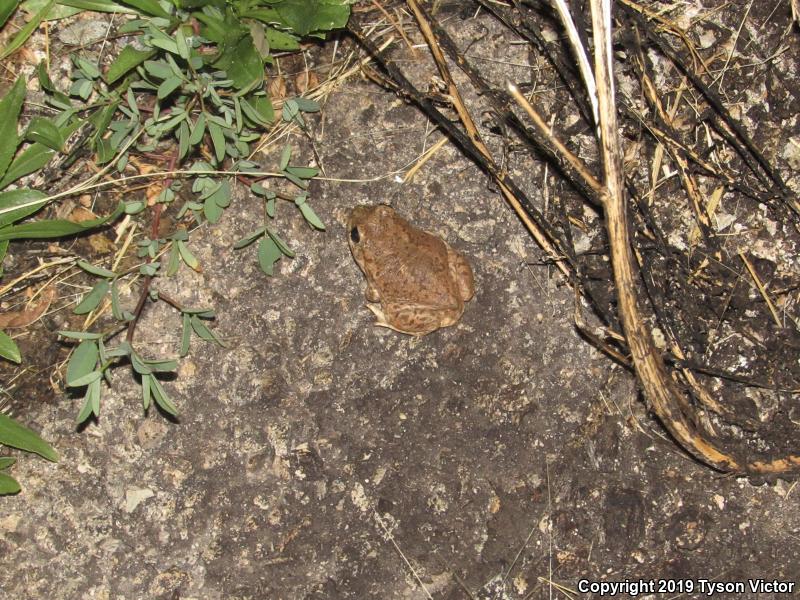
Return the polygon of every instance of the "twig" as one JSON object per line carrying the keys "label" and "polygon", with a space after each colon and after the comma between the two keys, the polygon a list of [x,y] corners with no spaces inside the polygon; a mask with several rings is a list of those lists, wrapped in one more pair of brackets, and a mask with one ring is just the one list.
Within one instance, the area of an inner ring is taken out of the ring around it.
{"label": "twig", "polygon": [[783,328],[783,323],[782,323],[778,313],[765,288],[753,266],[742,251],[738,251],[739,256],[745,265],[757,287],[759,292],[765,301],[770,312],[778,328]]}

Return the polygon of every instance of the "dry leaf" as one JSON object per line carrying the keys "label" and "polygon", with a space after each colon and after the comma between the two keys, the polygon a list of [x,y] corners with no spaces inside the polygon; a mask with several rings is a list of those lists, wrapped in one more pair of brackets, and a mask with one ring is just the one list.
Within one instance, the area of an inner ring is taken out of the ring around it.
{"label": "dry leaf", "polygon": [[0,328],[4,329],[11,328],[19,328],[26,327],[40,318],[46,311],[49,307],[55,296],[55,290],[54,286],[47,286],[40,292],[38,301],[34,304],[30,304],[22,310],[18,311],[13,311],[0,314]]}
{"label": "dry leaf", "polygon": [[310,90],[315,88],[320,84],[317,75],[312,71],[305,71],[305,72],[298,74],[295,79],[295,85],[299,94],[303,94]]}
{"label": "dry leaf", "polygon": [[285,80],[282,76],[278,76],[269,81],[269,96],[273,101],[285,98],[286,94],[286,84]]}
{"label": "dry leaf", "polygon": [[79,223],[90,220],[96,219],[97,215],[90,210],[81,206],[77,206],[67,215],[66,219],[74,223]]}

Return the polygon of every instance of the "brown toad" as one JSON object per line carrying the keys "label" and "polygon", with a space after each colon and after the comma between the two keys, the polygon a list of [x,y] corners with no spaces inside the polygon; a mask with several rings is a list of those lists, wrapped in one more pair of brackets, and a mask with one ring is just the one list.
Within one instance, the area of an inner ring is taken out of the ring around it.
{"label": "brown toad", "polygon": [[472,298],[474,291],[473,273],[465,258],[438,237],[412,226],[388,205],[358,206],[351,211],[348,220],[349,244],[354,257],[367,279],[366,300],[371,303],[366,306],[377,316],[377,325],[387,327],[406,334],[421,336],[440,328],[455,324],[464,312],[464,303]]}

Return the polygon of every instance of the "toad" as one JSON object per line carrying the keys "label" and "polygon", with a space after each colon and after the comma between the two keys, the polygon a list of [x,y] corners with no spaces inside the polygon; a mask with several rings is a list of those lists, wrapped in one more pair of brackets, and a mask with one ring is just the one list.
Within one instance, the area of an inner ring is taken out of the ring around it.
{"label": "toad", "polygon": [[457,322],[463,313],[465,303],[474,295],[474,281],[472,269],[463,256],[438,237],[415,227],[387,205],[357,206],[351,212],[348,219],[349,244],[355,260],[365,275],[367,282],[366,294],[367,306],[377,317],[376,325],[386,327],[408,335],[422,336],[442,327],[450,326]]}

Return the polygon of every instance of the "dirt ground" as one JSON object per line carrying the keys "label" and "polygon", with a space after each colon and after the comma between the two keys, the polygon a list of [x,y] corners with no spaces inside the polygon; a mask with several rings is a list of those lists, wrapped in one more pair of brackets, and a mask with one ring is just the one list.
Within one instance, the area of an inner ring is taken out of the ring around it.
{"label": "dirt ground", "polygon": [[[716,473],[684,455],[646,409],[633,376],[581,339],[573,325],[575,297],[483,174],[448,142],[407,184],[401,170],[440,139],[422,113],[367,80],[355,78],[330,95],[312,126],[313,144],[300,134],[290,138],[298,156],[316,156],[327,178],[312,183],[310,201],[328,226],[324,234],[310,229],[291,205],[280,206],[275,227],[298,253],[296,259],[282,259],[273,279],[262,276],[252,249],[232,250],[235,241],[260,225],[261,204],[242,190],[219,224],[197,232],[189,246],[204,266],[201,275],[185,269],[156,287],[190,305],[216,308],[216,330],[230,347],[197,344],[167,387],[181,412],[175,423],[153,410],[143,417],[139,389],[125,368],[116,371],[99,420],[77,430],[73,424],[81,401],[51,387],[49,372],[68,355],[54,333],[77,323],[68,306],[44,316],[37,329],[17,340],[30,370],[15,380],[13,412],[53,443],[62,457],[58,465],[22,455],[13,473],[23,486],[22,494],[0,499],[0,589],[3,598],[381,599],[501,600],[601,597],[586,587],[595,582],[648,582],[627,598],[800,598],[800,492],[791,480],[762,485]],[[389,203],[419,226],[440,235],[470,259],[478,290],[457,325],[418,339],[373,326],[374,317],[364,306],[365,282],[347,247],[346,216],[355,204]],[[507,35],[484,11],[447,22],[474,56],[520,80],[532,77],[524,48],[509,49]],[[790,29],[789,2],[755,8],[740,42],[758,30],[765,48],[784,36],[780,78],[797,93],[800,32]],[[754,93],[738,96],[748,126],[775,134],[758,140],[797,192],[800,181],[783,152],[788,140],[800,140],[797,112],[772,122]],[[177,347],[180,323],[174,312],[160,304],[148,308],[136,338],[140,347],[167,354]],[[684,13],[705,13],[719,44],[735,36],[743,13],[700,2],[683,5]],[[542,162],[526,165],[528,188],[544,206],[554,177]],[[395,57],[421,78],[426,58],[400,46]],[[784,582],[791,593],[750,590],[756,580]],[[757,68],[733,82],[763,89]],[[744,590],[712,586],[712,582],[742,583]],[[88,252],[84,239],[69,247],[74,253]],[[332,50],[328,46],[314,58],[322,63]],[[123,302],[135,302],[135,290],[123,295]]]}

